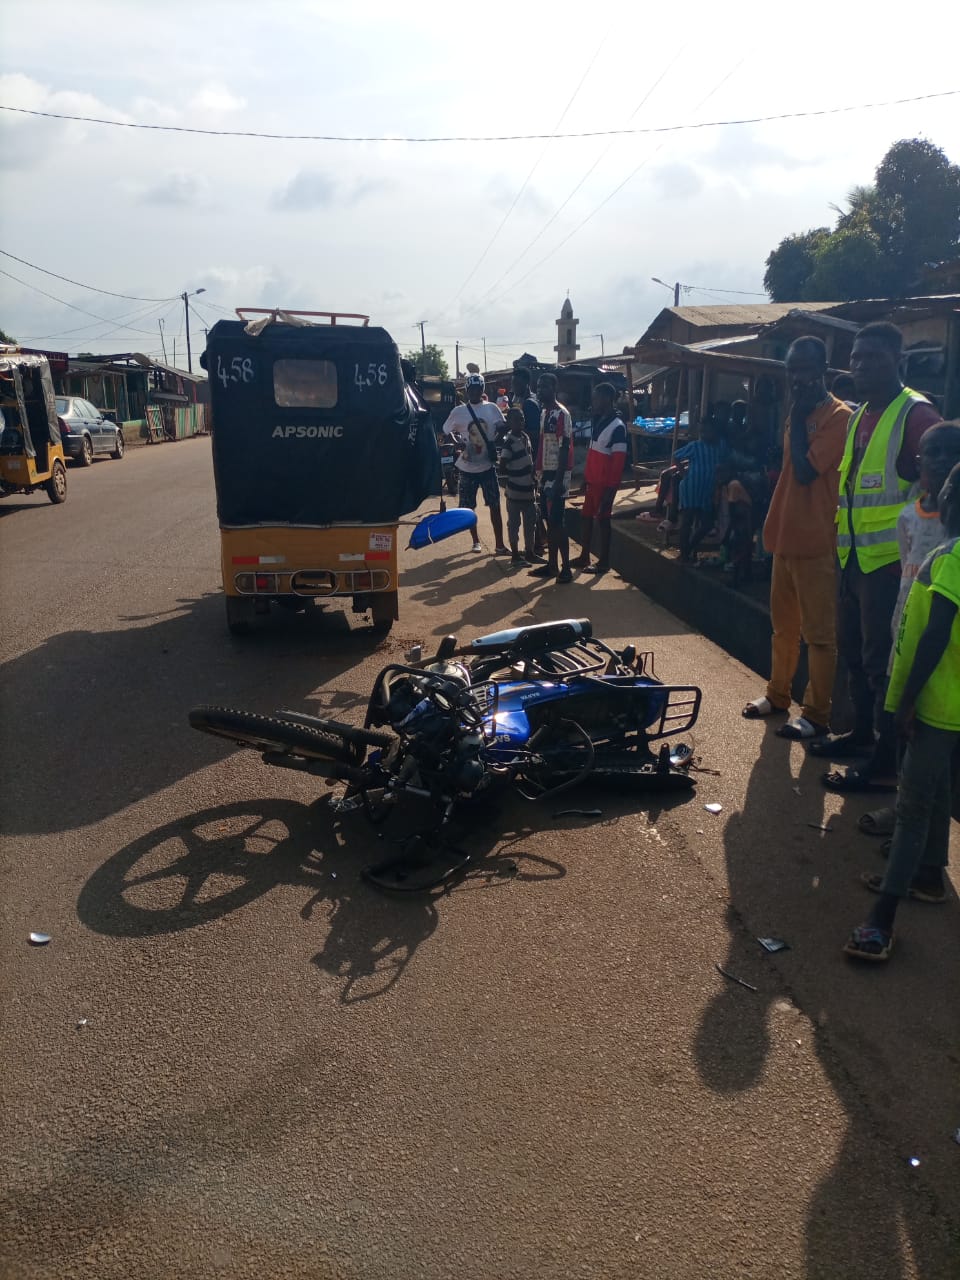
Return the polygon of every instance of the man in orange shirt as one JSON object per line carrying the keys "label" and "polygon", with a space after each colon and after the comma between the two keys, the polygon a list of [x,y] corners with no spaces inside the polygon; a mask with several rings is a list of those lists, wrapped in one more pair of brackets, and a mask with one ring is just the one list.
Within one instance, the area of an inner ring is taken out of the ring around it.
{"label": "man in orange shirt", "polygon": [[785,360],[792,407],[785,427],[783,464],[764,528],[764,546],[773,557],[770,605],[773,630],[771,676],[765,696],[748,703],[742,714],[747,718],[759,718],[790,710],[791,686],[799,658],[801,635],[807,644],[809,676],[800,715],[779,728],[778,736],[805,741],[828,733],[836,662],[836,513],[838,504],[839,472],[851,409],[826,390],[827,357],[824,343],[817,337],[801,337],[791,345]]}

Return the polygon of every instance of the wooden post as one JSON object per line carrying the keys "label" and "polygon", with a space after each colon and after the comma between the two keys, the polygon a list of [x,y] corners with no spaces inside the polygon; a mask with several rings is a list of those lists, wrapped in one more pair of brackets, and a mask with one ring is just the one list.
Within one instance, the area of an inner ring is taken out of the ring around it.
{"label": "wooden post", "polygon": [[705,361],[703,368],[702,375],[702,381],[699,410],[699,419],[698,426],[701,426],[706,416],[709,397],[710,372]]}
{"label": "wooden post", "polygon": [[683,366],[679,366],[679,373],[675,412],[675,422],[672,435],[671,452],[671,464],[677,449],[684,376],[686,374],[688,396],[689,400],[689,369]]}
{"label": "wooden post", "polygon": [[946,365],[944,387],[943,415],[946,420],[960,416],[960,311],[954,311],[948,316],[945,337],[945,349]]}

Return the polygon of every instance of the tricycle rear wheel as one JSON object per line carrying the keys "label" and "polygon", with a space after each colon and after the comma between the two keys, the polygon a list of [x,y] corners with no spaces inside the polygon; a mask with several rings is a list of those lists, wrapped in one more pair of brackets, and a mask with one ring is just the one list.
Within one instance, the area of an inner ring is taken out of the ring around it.
{"label": "tricycle rear wheel", "polygon": [[231,596],[226,596],[225,601],[227,624],[230,633],[235,636],[246,636],[251,632],[254,618],[255,608],[253,599]]}
{"label": "tricycle rear wheel", "polygon": [[50,480],[46,482],[44,487],[51,503],[58,504],[65,502],[67,494],[67,483],[66,470],[62,462],[58,459],[54,461]]}

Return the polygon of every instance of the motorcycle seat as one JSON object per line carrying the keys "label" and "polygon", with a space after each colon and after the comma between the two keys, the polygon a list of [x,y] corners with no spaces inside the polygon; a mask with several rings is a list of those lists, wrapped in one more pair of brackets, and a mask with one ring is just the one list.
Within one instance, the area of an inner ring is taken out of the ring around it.
{"label": "motorcycle seat", "polygon": [[517,658],[527,657],[542,653],[548,650],[570,648],[592,637],[592,625],[589,619],[565,619],[509,629],[474,638],[469,645],[471,653],[486,655],[504,654],[508,653]]}

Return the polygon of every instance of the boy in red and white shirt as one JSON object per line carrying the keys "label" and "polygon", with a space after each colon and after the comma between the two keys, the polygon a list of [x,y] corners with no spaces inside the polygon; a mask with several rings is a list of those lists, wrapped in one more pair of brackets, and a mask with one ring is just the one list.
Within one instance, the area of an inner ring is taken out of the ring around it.
{"label": "boy in red and white shirt", "polygon": [[[615,411],[616,390],[610,383],[601,383],[594,387],[592,394],[592,438],[587,456],[585,472],[586,496],[582,512],[581,531],[582,552],[571,566],[599,575],[609,569],[612,506],[626,463],[627,440],[626,427]],[[596,565],[590,565],[590,550],[594,521],[599,524],[600,542],[599,556]]]}

